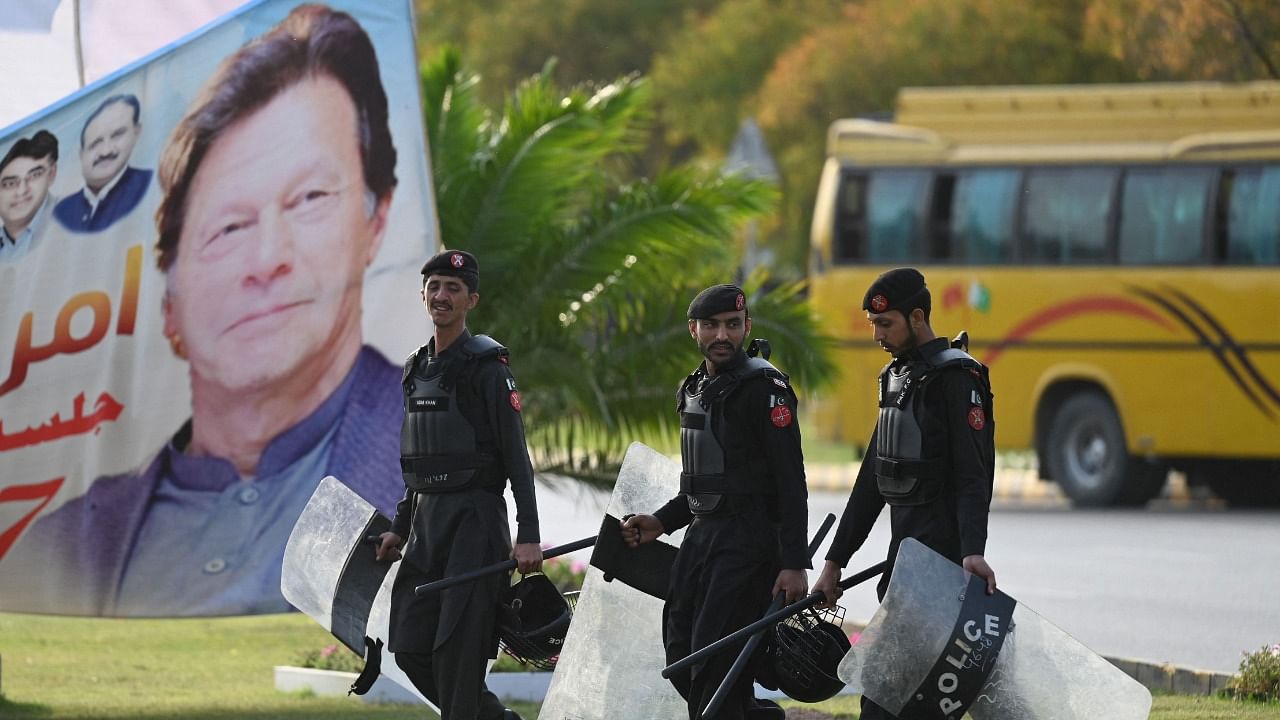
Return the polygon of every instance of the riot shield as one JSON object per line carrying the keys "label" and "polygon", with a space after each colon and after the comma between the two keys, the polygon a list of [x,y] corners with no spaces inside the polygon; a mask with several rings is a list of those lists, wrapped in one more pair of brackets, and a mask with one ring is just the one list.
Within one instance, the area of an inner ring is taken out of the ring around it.
{"label": "riot shield", "polygon": [[914,539],[905,539],[900,546],[889,587],[879,610],[840,664],[838,674],[841,679],[891,713],[906,720],[959,720],[966,710],[974,720],[1137,720],[1149,717],[1151,694],[1140,684],[1039,615],[1003,593],[985,596],[985,583]]}
{"label": "riot shield", "polygon": [[[685,702],[660,673],[666,661],[662,640],[662,599],[631,587],[620,580],[607,581],[601,568],[589,566],[562,652],[539,715],[544,720],[606,720],[624,715],[656,720],[679,720],[688,716]],[[680,464],[639,443],[632,443],[625,457],[606,513],[616,518],[631,514],[651,513],[679,492]],[[662,541],[678,545],[684,533],[680,530],[675,537],[663,536]]]}
{"label": "riot shield", "polygon": [[[386,643],[388,636],[391,590],[399,564],[374,562],[374,546],[367,538],[389,529],[390,522],[368,503],[333,476],[322,479],[297,521],[286,545],[282,567],[281,590],[285,599],[325,628],[346,645],[361,655],[365,655],[364,636]],[[435,711],[434,706],[425,700],[394,661],[393,653],[381,648],[381,673],[411,692]]]}

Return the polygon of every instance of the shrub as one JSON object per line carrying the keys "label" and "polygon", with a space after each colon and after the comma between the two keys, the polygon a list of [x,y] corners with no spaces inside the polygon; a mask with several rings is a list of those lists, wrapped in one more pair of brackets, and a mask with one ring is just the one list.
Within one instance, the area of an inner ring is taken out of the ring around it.
{"label": "shrub", "polygon": [[1280,643],[1262,647],[1253,653],[1244,653],[1238,677],[1232,682],[1232,688],[1237,696],[1265,701],[1280,701]]}
{"label": "shrub", "polygon": [[298,663],[299,667],[360,673],[365,663],[362,657],[357,655],[344,645],[332,644],[318,650],[303,652]]}

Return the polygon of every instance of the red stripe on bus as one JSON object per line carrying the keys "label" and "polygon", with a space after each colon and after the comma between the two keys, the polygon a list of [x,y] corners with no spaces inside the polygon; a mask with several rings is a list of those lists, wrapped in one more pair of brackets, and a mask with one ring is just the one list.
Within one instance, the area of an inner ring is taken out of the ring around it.
{"label": "red stripe on bus", "polygon": [[1051,325],[1082,315],[1097,313],[1127,315],[1146,320],[1172,332],[1176,329],[1168,320],[1145,305],[1123,297],[1106,296],[1080,298],[1049,307],[1025,320],[1002,339],[996,342],[982,360],[985,365],[990,366],[1002,355],[1006,348]]}

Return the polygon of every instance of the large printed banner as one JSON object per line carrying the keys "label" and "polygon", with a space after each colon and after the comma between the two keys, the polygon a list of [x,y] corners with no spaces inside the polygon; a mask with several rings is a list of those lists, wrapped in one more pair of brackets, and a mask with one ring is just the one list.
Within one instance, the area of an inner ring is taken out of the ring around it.
{"label": "large printed banner", "polygon": [[399,468],[400,359],[426,339],[430,328],[417,296],[420,265],[438,244],[420,108],[410,0],[331,0],[327,5],[285,0],[260,0],[58,103],[25,124],[0,131],[0,519],[0,610],[114,616],[224,615],[289,610],[279,590],[282,553],[294,522],[323,476],[333,474],[384,513],[391,514],[404,489]]}

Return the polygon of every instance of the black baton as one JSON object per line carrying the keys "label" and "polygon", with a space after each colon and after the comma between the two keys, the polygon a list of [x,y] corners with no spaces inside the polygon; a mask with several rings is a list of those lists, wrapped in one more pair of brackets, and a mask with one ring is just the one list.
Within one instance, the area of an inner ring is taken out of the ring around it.
{"label": "black baton", "polygon": [[[421,597],[464,583],[476,580],[487,575],[514,570],[518,565],[517,560],[511,559],[458,575],[445,578],[417,586],[414,591],[416,596]],[[542,553],[545,560],[593,546],[596,541],[596,536],[592,535],[570,543],[548,549]]]}
{"label": "black baton", "polygon": [[[664,668],[661,673],[662,677],[669,679],[673,674],[701,660],[729,649],[744,641],[757,631],[824,601],[826,596],[820,592],[814,592],[805,598],[782,608],[696,651]],[[883,573],[887,565],[887,561],[882,561],[841,581],[837,586],[845,590]]]}

